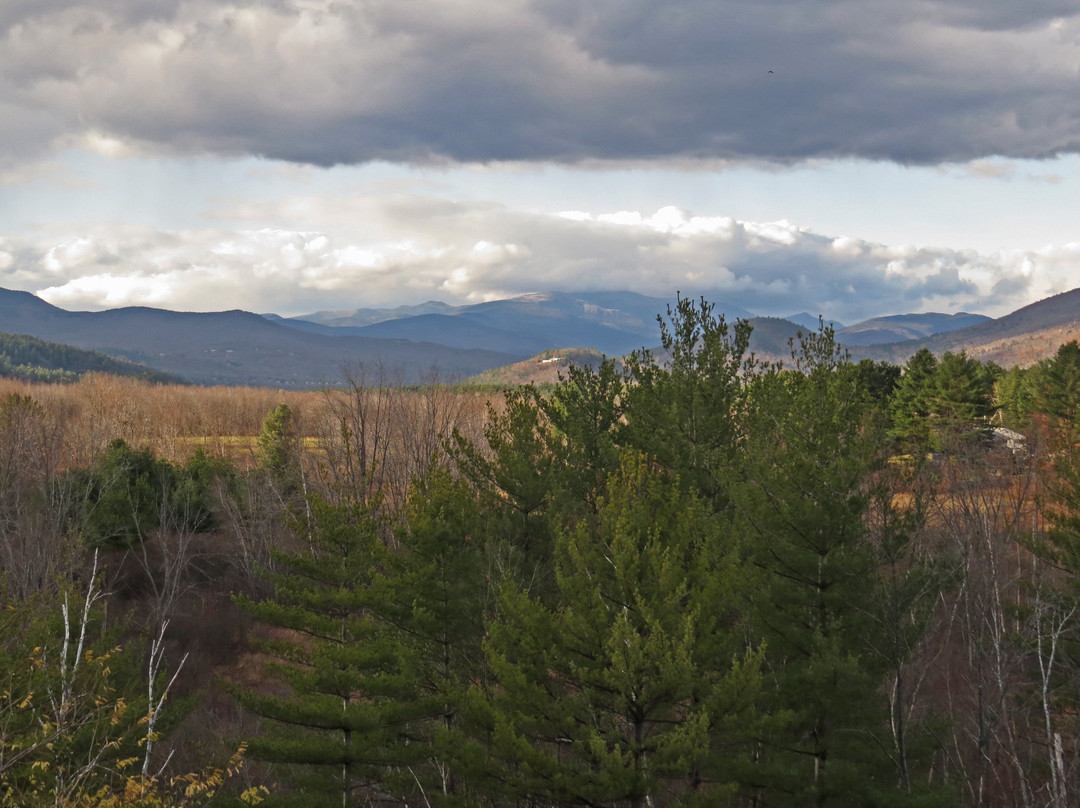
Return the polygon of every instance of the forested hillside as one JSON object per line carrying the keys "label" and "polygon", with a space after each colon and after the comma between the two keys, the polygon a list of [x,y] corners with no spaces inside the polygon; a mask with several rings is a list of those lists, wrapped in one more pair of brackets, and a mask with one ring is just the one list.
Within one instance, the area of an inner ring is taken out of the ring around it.
{"label": "forested hillside", "polygon": [[254,803],[314,806],[1068,806],[1079,791],[1080,569],[1080,347],[1071,342],[1035,368],[1006,370],[957,354],[918,353],[903,366],[847,360],[828,329],[802,339],[785,365],[759,362],[748,352],[749,324],[728,325],[704,302],[679,300],[660,331],[665,363],[648,353],[567,369],[551,387],[516,386],[493,398],[435,383],[406,390],[358,375],[346,389],[309,394],[144,385],[97,376],[66,386],[9,383],[0,404],[0,567],[4,572],[0,640],[0,802],[15,805],[180,805]]}
{"label": "forested hillside", "polygon": [[936,354],[964,351],[975,357],[1007,366],[1032,364],[1052,356],[1058,345],[1080,337],[1080,289],[1074,289],[1030,304],[1002,317],[916,340],[855,348],[851,342],[853,353],[879,360],[905,361],[916,351],[925,348]]}
{"label": "forested hillside", "polygon": [[0,333],[0,376],[30,381],[49,382],[73,381],[85,373],[98,372],[159,382],[179,382],[177,377],[139,365],[110,357],[102,353],[84,350],[23,335]]}

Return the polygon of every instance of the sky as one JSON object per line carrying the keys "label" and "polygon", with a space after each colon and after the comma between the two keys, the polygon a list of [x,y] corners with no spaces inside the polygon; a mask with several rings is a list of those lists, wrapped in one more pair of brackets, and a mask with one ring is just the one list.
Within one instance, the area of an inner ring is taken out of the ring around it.
{"label": "sky", "polygon": [[439,300],[459,305],[533,292],[626,289],[672,300],[678,291],[776,316],[806,311],[847,323],[894,313],[976,311],[996,317],[1080,283],[1080,8],[1071,0],[357,0],[0,0],[0,287],[29,291],[62,308],[87,311],[135,304],[198,312],[237,308],[288,315]]}

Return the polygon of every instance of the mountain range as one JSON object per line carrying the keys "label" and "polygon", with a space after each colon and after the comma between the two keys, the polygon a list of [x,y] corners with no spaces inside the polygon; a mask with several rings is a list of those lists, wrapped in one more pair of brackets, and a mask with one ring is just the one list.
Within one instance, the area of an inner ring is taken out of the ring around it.
{"label": "mountain range", "polygon": [[1080,288],[1058,294],[1021,308],[1000,318],[984,320],[960,329],[935,333],[916,340],[872,345],[852,350],[853,355],[899,363],[904,361],[923,346],[936,354],[964,351],[970,356],[985,361],[993,361],[1004,366],[1029,365],[1054,354],[1060,345],[1071,340],[1080,340]]}
{"label": "mountain range", "polygon": [[873,318],[848,327],[838,328],[836,333],[838,340],[851,347],[900,342],[919,339],[941,333],[951,332],[991,320],[985,315],[962,312],[955,314],[930,313],[897,315]]}
{"label": "mountain range", "polygon": [[[137,307],[94,312],[72,312],[55,307],[29,293],[0,289],[0,332],[20,334],[100,352],[202,384],[249,385],[302,389],[342,384],[347,369],[363,369],[368,378],[378,375],[391,382],[418,383],[435,369],[442,379],[464,379],[489,369],[521,362],[542,352],[548,359],[569,348],[590,349],[614,356],[660,343],[657,317],[672,301],[621,291],[597,293],[540,293],[464,306],[434,302],[391,308],[317,312],[290,318],[239,311],[196,313]],[[843,328],[833,322],[838,340],[857,358],[866,357],[901,362],[924,345],[936,352],[965,350],[972,356],[1008,364],[1026,364],[1052,354],[1062,342],[1080,335],[1080,289],[1040,301],[996,320],[977,314],[906,314],[877,318]],[[738,307],[718,305],[728,319],[747,318],[754,328],[750,347],[762,359],[787,358],[789,339],[818,325],[818,318],[804,312],[789,318],[758,317]]]}
{"label": "mountain range", "polygon": [[249,385],[301,389],[341,385],[346,369],[363,367],[368,371],[384,372],[390,381],[417,382],[435,366],[447,377],[462,378],[521,358],[517,354],[495,350],[462,350],[437,344],[349,335],[338,336],[310,333],[278,324],[256,314],[237,310],[217,313],[193,313],[134,307],[95,312],[71,312],[55,307],[29,293],[0,290],[0,332],[21,334],[101,352],[173,374],[198,384]]}
{"label": "mountain range", "polygon": [[[670,301],[623,291],[581,294],[559,293],[535,293],[507,299],[456,307],[432,301],[423,304],[392,309],[359,309],[348,311],[324,311],[276,321],[300,330],[394,339],[427,340],[463,349],[485,348],[497,344],[500,350],[530,356],[549,349],[576,347],[591,348],[609,355],[620,355],[658,341],[657,315],[665,311]],[[752,312],[728,305],[723,312],[729,319],[753,317]]]}

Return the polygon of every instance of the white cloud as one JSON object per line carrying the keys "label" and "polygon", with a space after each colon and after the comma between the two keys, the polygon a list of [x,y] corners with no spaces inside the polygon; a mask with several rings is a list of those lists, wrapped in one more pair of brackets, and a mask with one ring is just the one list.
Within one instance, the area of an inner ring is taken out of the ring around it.
{"label": "white cloud", "polygon": [[[39,290],[38,295],[52,304],[71,309],[92,308],[109,308],[130,305],[162,305],[175,299],[178,284],[183,273],[175,271],[146,276],[104,273],[79,277],[71,280],[62,285]],[[191,274],[198,272],[197,268],[191,267]]]}
{"label": "white cloud", "polygon": [[84,149],[90,153],[113,159],[132,156],[138,153],[137,149],[130,143],[121,138],[108,135],[95,130],[91,130],[74,139],[71,143],[72,147]]}
{"label": "white cloud", "polygon": [[968,172],[969,176],[979,178],[1002,179],[1009,179],[1014,176],[1016,169],[1015,163],[1007,161],[975,160],[968,164]]}
{"label": "white cloud", "polygon": [[[167,230],[102,225],[70,234],[25,236],[0,242],[0,285],[33,291],[68,309],[147,305],[190,310],[239,308],[295,314],[321,309],[394,304],[437,298],[453,302],[476,301],[536,291],[626,288],[663,297],[699,293],[761,313],[782,314],[807,309],[846,321],[881,314],[926,310],[973,310],[998,315],[1072,285],[1080,244],[990,254],[874,243],[853,237],[820,235],[790,222],[745,222],[666,206],[655,211],[577,212],[571,216],[525,212],[498,205],[399,195],[285,199],[277,203],[277,219],[287,220],[281,211],[303,211],[303,219],[325,219],[329,226],[318,230],[303,220],[275,228]],[[255,219],[274,218],[274,202],[244,204]]]}

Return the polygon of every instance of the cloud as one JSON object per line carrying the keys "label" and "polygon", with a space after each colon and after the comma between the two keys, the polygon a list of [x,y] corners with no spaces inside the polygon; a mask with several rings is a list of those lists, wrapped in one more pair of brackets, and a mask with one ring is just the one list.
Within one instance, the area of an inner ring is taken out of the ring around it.
{"label": "cloud", "polygon": [[[787,221],[749,222],[667,206],[656,211],[534,213],[485,202],[457,202],[433,196],[389,194],[246,201],[220,213],[252,222],[250,228],[178,230],[102,225],[77,232],[54,232],[0,240],[0,286],[34,291],[56,305],[73,309],[144,305],[193,310],[239,308],[288,314],[439,299],[454,303],[474,302],[532,292],[629,289],[669,299],[677,290],[771,315],[806,310],[850,322],[876,315],[917,311],[977,311],[998,315],[1071,286],[1080,244],[992,254],[937,248],[885,245],[852,237],[822,235]],[[289,223],[267,227],[265,220]]]}
{"label": "cloud", "polygon": [[1045,173],[1043,174],[1029,174],[1028,179],[1036,182],[1040,182],[1052,185],[1056,185],[1062,182],[1063,178],[1060,174],[1054,173]]}
{"label": "cloud", "polygon": [[26,186],[41,182],[72,191],[83,191],[95,188],[94,183],[86,178],[73,174],[59,162],[46,160],[13,165],[8,168],[0,168],[0,187]]}
{"label": "cloud", "polygon": [[1016,167],[1012,161],[977,159],[963,165],[956,167],[960,176],[975,179],[1010,179],[1015,175]]}
{"label": "cloud", "polygon": [[841,0],[779,0],[767,3],[684,0],[676,5],[637,0],[495,0],[339,3],[331,0],[203,0],[9,0],[0,11],[0,153],[20,161],[65,144],[87,142],[108,153],[150,152],[258,155],[299,163],[555,161],[693,164],[702,161],[793,161],[854,156],[911,163],[963,162],[995,155],[1018,158],[1073,152],[1080,146],[1080,96],[1074,91],[1080,54],[1080,14],[1071,0],[988,3],[978,0],[885,0],[867,5]]}

